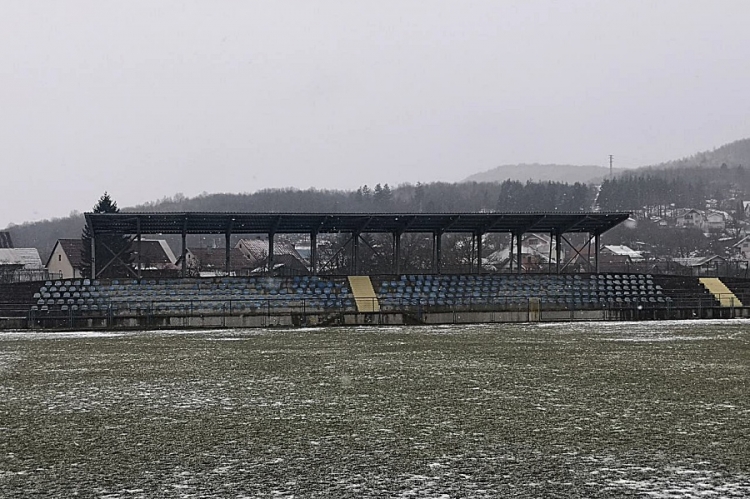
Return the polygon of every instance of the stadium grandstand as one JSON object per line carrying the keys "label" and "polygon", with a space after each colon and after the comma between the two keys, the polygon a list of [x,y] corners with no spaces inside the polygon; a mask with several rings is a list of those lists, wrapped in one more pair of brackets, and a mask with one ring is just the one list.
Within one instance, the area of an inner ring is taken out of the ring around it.
{"label": "stadium grandstand", "polygon": [[[629,218],[629,213],[587,212],[561,213],[452,213],[384,214],[192,213],[149,213],[85,214],[92,246],[113,237],[128,238],[132,261],[124,262],[124,250],[104,256],[92,251],[90,274],[86,278],[52,279],[15,289],[0,289],[4,327],[49,328],[253,327],[352,324],[447,324],[454,323],[581,320],[628,320],[749,316],[741,300],[750,300],[749,281],[616,271],[600,271],[601,235]],[[173,277],[155,278],[145,273],[141,257],[146,236],[179,237],[181,241]],[[458,269],[444,265],[443,238],[449,234],[459,234],[469,240],[467,265]],[[415,271],[402,247],[404,236],[417,233],[430,243],[428,265]],[[365,236],[378,234],[388,242],[387,269],[364,273],[361,253],[386,250],[373,247]],[[543,233],[549,258],[541,265],[531,266],[523,255],[524,236]],[[498,234],[507,238],[510,248],[500,265],[487,265],[483,247],[486,236]],[[188,237],[218,235],[226,239],[224,247],[208,251],[188,248]],[[336,266],[318,254],[322,238],[338,238],[339,246],[334,255],[344,264]],[[304,235],[309,245],[304,259],[281,236]],[[117,263],[126,263],[127,274],[119,278],[101,278],[103,270]],[[211,273],[190,272],[189,261],[202,260]],[[255,237],[233,246],[233,238]],[[263,265],[254,269],[246,263],[250,260]],[[285,258],[296,263],[284,265]]]}

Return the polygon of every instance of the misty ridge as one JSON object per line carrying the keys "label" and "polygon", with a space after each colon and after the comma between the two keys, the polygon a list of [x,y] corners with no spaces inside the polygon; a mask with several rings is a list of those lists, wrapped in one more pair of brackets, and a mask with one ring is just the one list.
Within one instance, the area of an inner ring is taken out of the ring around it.
{"label": "misty ridge", "polygon": [[[576,182],[591,183],[600,183],[611,176],[609,166],[597,165],[584,165],[523,163],[512,165],[504,165],[466,177],[462,182],[501,182],[507,179],[525,181],[529,180],[537,182],[550,181],[572,183]],[[737,166],[750,167],[750,139],[742,139],[711,150],[697,153],[691,156],[654,165],[628,169],[614,167],[611,173],[615,176],[637,175],[647,173],[670,177],[670,173],[663,170],[703,168],[717,168],[723,165],[728,167]]]}
{"label": "misty ridge", "polygon": [[[456,183],[441,182],[406,184],[392,187],[385,183],[362,187],[352,191],[316,189],[299,190],[290,188],[266,189],[251,193],[206,193],[193,198],[179,194],[144,204],[123,209],[123,211],[186,212],[279,212],[294,213],[317,212],[350,213],[424,212],[543,211],[632,211],[651,216],[664,214],[678,208],[706,208],[706,200],[712,200],[714,208],[734,211],[750,197],[750,139],[744,139],[715,149],[659,165],[620,171],[611,179],[608,168],[593,166],[553,165],[521,165],[507,166],[470,176],[464,181]],[[79,238],[85,222],[82,214],[73,213],[67,217],[9,226],[9,230],[17,247],[35,247],[45,259],[59,238]]]}
{"label": "misty ridge", "polygon": [[[610,174],[609,168],[601,166],[589,165],[540,164],[536,163],[530,164],[523,163],[512,165],[502,165],[487,171],[471,175],[464,179],[463,182],[501,182],[507,179],[523,181],[541,182],[590,183],[601,180]],[[613,173],[618,175],[628,170],[618,168],[614,168]]]}

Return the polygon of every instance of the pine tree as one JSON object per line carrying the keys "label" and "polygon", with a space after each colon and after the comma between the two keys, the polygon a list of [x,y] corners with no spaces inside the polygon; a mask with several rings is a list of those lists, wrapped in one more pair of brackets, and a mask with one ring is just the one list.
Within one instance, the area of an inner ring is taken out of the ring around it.
{"label": "pine tree", "polygon": [[[132,251],[129,237],[117,235],[101,235],[96,238],[96,264],[98,277],[112,278],[117,277],[126,277],[131,275],[132,265]],[[92,235],[87,224],[83,230],[81,238],[82,242],[81,258],[82,275],[93,278],[91,270],[91,245]],[[97,214],[106,213],[120,213],[116,203],[106,191],[94,207],[92,211]],[[116,254],[120,254],[116,260],[112,261]],[[107,266],[110,261],[113,262]]]}

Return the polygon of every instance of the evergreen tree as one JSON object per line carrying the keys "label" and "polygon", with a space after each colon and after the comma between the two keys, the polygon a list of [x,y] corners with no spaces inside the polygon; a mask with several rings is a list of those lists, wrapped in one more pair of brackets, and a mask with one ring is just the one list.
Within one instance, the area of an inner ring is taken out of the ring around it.
{"label": "evergreen tree", "polygon": [[[129,237],[118,235],[99,235],[96,239],[96,265],[98,277],[112,278],[132,276],[132,251]],[[81,263],[83,275],[92,278],[91,265],[91,244],[92,236],[89,227],[85,225],[82,234]],[[106,213],[119,213],[119,207],[106,191],[94,207],[92,211],[97,214]],[[118,258],[112,261],[118,253]]]}
{"label": "evergreen tree", "polygon": [[373,199],[375,206],[378,211],[386,211],[390,208],[392,199],[392,193],[390,188],[387,183],[382,186],[379,182],[375,187],[373,193]]}

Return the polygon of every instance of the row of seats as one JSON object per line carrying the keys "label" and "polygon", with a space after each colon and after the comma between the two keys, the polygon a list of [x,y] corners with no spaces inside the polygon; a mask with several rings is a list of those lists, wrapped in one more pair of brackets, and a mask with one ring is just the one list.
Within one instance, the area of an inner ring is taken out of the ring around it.
{"label": "row of seats", "polygon": [[402,275],[394,279],[383,279],[378,286],[379,301],[384,308],[394,310],[400,308],[418,306],[464,308],[493,306],[500,307],[528,304],[530,300],[537,300],[546,308],[596,308],[628,305],[663,306],[671,301],[670,297],[664,295],[660,285],[655,284],[651,275],[627,275],[615,274],[583,276],[579,275],[532,275],[497,274],[493,275],[431,276]]}
{"label": "row of seats", "polygon": [[[34,296],[33,311],[106,311],[116,313],[234,313],[270,311],[281,314],[285,311],[356,311],[355,301],[346,278],[325,276],[269,277],[254,277],[203,279],[167,279],[138,282],[134,280],[69,280],[47,281]],[[533,301],[546,309],[577,309],[628,306],[656,307],[694,305],[696,300],[706,300],[705,306],[711,306],[713,299],[694,278],[684,278],[678,282],[658,276],[631,274],[566,275],[518,274],[467,275],[404,275],[372,280],[382,310],[396,311],[413,307],[433,307],[446,309],[497,308],[524,306]]]}
{"label": "row of seats", "polygon": [[31,309],[37,311],[105,311],[119,313],[163,312],[212,313],[236,313],[272,310],[276,313],[287,311],[327,311],[332,310],[355,311],[355,302],[344,278],[327,277],[289,278],[248,277],[243,278],[150,280],[139,283],[133,280],[46,282],[34,296],[36,303]]}

